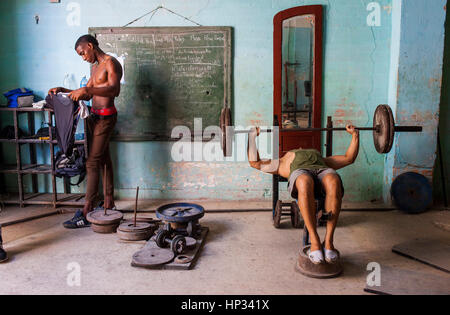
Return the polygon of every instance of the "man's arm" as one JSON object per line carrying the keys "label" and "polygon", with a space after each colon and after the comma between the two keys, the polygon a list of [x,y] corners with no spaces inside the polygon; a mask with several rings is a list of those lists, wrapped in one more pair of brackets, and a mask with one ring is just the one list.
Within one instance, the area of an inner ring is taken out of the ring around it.
{"label": "man's arm", "polygon": [[249,163],[251,167],[262,171],[266,173],[274,174],[278,174],[279,160],[261,160],[259,154],[256,144],[256,138],[259,134],[260,130],[258,126],[258,128],[252,128],[248,136],[248,157]]}
{"label": "man's arm", "polygon": [[119,63],[111,58],[106,61],[106,68],[108,75],[108,85],[104,87],[94,87],[90,79],[87,86],[71,92],[70,95],[71,98],[76,101],[81,100],[87,100],[91,99],[94,95],[99,96],[112,98],[117,97],[120,93],[120,82],[122,75],[122,69]]}
{"label": "man's arm", "polygon": [[352,134],[352,139],[350,144],[345,154],[346,155],[339,155],[328,157],[324,159],[326,164],[330,167],[336,170],[342,168],[351,164],[356,160],[359,150],[359,131],[352,125],[347,125],[346,128],[348,133]]}

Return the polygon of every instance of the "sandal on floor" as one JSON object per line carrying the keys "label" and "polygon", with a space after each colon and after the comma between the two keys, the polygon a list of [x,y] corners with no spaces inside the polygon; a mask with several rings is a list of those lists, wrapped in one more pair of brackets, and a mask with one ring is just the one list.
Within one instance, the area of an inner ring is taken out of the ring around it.
{"label": "sandal on floor", "polygon": [[313,264],[320,264],[324,262],[324,258],[323,255],[322,250],[320,250],[312,251],[312,253],[309,249],[307,253],[308,257]]}

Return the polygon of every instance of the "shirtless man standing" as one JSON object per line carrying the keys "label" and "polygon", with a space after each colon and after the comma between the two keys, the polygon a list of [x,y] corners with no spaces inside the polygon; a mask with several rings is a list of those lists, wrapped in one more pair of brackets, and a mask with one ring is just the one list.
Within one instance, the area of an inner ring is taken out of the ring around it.
{"label": "shirtless man standing", "polygon": [[49,90],[49,94],[56,94],[60,92],[70,93],[69,95],[73,101],[93,99],[93,104],[91,114],[86,120],[90,135],[89,140],[89,156],[86,163],[87,175],[87,186],[83,211],[79,210],[72,219],[64,223],[65,228],[77,228],[89,226],[89,222],[86,219],[87,214],[93,210],[98,191],[100,172],[103,171],[104,200],[104,208],[111,209],[115,208],[114,199],[113,172],[109,149],[109,142],[117,120],[117,111],[114,104],[114,99],[120,94],[120,81],[122,77],[122,68],[119,62],[113,57],[108,55],[101,50],[95,37],[88,35],[84,35],[79,38],[75,45],[76,52],[86,61],[92,64],[91,77],[86,86],[76,90],[71,90],[60,87],[54,88]]}
{"label": "shirtless man standing", "polygon": [[[298,200],[300,210],[306,226],[310,234],[311,240],[311,248],[308,254],[310,260],[316,264],[322,263],[324,259],[329,263],[333,263],[339,258],[333,244],[334,233],[341,208],[341,203],[343,195],[343,187],[341,178],[335,171],[351,164],[356,160],[359,149],[359,132],[353,125],[346,125],[346,131],[353,136],[345,155],[339,155],[323,158],[317,150],[311,149],[298,149],[287,152],[280,160],[261,160],[256,146],[256,138],[259,134],[259,128],[252,128],[249,134],[248,157],[250,166],[264,172],[281,176],[289,180],[288,189],[292,197]],[[325,240],[323,249],[316,227],[316,213],[314,193],[315,182],[320,183],[325,194],[325,211],[331,214],[331,220],[327,222]]]}

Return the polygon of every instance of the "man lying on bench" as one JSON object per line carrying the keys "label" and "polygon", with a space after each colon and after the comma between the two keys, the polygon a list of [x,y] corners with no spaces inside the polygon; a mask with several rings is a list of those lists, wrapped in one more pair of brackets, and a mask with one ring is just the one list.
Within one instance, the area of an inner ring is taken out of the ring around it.
{"label": "man lying on bench", "polygon": [[[310,260],[316,264],[322,263],[324,259],[329,263],[334,263],[339,258],[333,244],[333,238],[341,207],[344,190],[341,178],[335,171],[351,164],[356,160],[359,149],[359,133],[353,125],[346,125],[346,131],[353,136],[345,155],[338,155],[324,158],[316,149],[298,149],[287,152],[284,156],[276,160],[261,160],[256,145],[256,138],[259,134],[259,128],[252,128],[249,134],[248,155],[250,166],[254,168],[270,174],[279,175],[289,180],[288,185],[288,190],[292,197],[298,200],[300,211],[311,238],[311,248],[308,254]],[[331,214],[331,218],[327,223],[325,240],[322,246],[316,227],[316,213],[314,188],[316,183],[316,188],[321,186],[325,194],[325,211]]]}

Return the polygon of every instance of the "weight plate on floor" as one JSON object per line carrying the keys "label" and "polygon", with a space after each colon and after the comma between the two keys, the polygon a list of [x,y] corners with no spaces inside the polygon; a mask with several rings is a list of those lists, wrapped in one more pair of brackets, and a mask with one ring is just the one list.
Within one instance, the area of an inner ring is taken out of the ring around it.
{"label": "weight plate on floor", "polygon": [[432,204],[432,189],[431,185],[426,177],[420,174],[413,172],[407,172],[396,177],[391,186],[391,195],[396,206],[401,210],[407,213],[414,214],[425,212]]}
{"label": "weight plate on floor", "polygon": [[151,230],[154,226],[154,225],[144,222],[136,222],[136,226],[134,226],[134,222],[132,221],[127,221],[119,225],[118,230],[119,230],[123,232],[139,232]]}
{"label": "weight plate on floor", "polygon": [[115,233],[119,225],[118,223],[105,225],[100,225],[92,223],[91,224],[91,228],[94,232],[104,234],[111,233]]}
{"label": "weight plate on floor", "polygon": [[279,228],[280,226],[281,219],[282,205],[282,201],[280,200],[278,200],[276,204],[276,206],[273,215],[273,224],[275,228]]}
{"label": "weight plate on floor", "polygon": [[135,253],[132,257],[132,265],[140,267],[153,267],[160,266],[166,264],[170,262],[174,259],[175,255],[171,250],[159,248],[160,247],[143,247],[145,248]]}
{"label": "weight plate on floor", "polygon": [[105,216],[105,211],[103,210],[96,210],[98,211],[93,211],[88,213],[87,216],[87,220],[91,223],[98,225],[102,225],[117,224],[122,220],[123,216],[121,212],[113,210],[107,210]]}
{"label": "weight plate on floor", "polygon": [[186,245],[188,248],[192,248],[196,246],[197,244],[197,240],[191,237],[185,237],[186,241]]}
{"label": "weight plate on floor", "polygon": [[204,208],[198,204],[188,203],[174,203],[161,206],[156,210],[156,215],[158,218],[167,222],[182,223],[187,223],[190,221],[197,220],[204,216]]}
{"label": "weight plate on floor", "polygon": [[378,153],[384,154],[390,152],[393,143],[395,130],[395,122],[393,116],[392,111],[388,105],[379,105],[376,110],[374,114],[373,123],[373,127],[377,129],[373,131],[374,144]]}
{"label": "weight plate on floor", "polygon": [[175,258],[174,263],[180,264],[184,264],[188,263],[192,261],[192,257],[187,256],[183,255],[179,255]]}
{"label": "weight plate on floor", "polygon": [[118,229],[117,230],[117,234],[118,236],[121,240],[132,241],[148,240],[152,236],[153,232],[152,230],[148,230],[129,232],[124,232]]}

